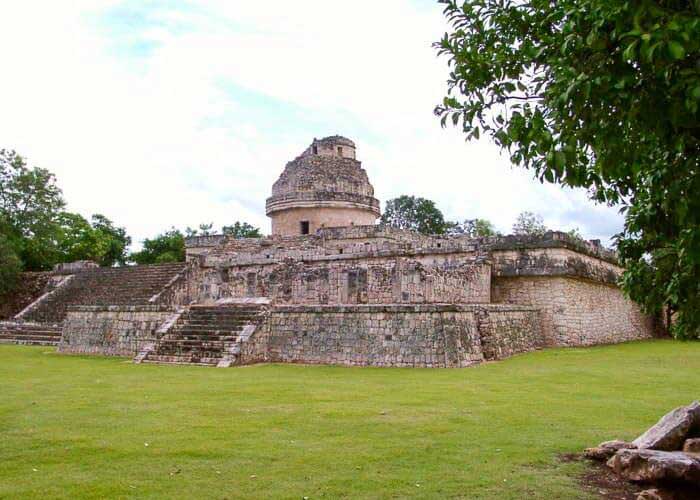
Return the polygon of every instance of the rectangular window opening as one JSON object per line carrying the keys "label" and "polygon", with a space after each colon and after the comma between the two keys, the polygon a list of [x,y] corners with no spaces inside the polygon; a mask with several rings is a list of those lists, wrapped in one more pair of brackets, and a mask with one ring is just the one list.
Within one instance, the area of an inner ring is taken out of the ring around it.
{"label": "rectangular window opening", "polygon": [[339,145],[337,149],[338,151],[338,156],[341,156],[342,158],[343,153],[341,145],[340,147]]}
{"label": "rectangular window opening", "polygon": [[300,230],[302,235],[308,235],[310,230],[309,225],[309,221],[301,221],[300,224]]}

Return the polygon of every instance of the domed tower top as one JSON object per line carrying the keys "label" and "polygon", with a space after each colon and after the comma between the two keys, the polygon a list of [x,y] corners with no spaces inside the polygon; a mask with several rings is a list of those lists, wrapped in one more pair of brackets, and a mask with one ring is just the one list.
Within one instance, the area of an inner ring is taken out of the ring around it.
{"label": "domed tower top", "polygon": [[380,213],[379,202],[374,196],[374,190],[360,161],[356,160],[356,147],[354,142],[344,137],[335,135],[321,139],[314,139],[310,146],[299,156],[287,164],[283,172],[272,188],[272,195],[266,202],[266,213],[272,220],[272,235],[294,235],[314,233],[319,228],[326,227],[374,224]]}

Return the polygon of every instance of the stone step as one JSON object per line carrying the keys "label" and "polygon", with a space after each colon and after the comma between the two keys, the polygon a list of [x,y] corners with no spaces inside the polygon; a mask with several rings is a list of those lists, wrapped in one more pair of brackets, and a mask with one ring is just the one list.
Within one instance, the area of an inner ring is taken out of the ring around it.
{"label": "stone step", "polygon": [[185,263],[111,268],[100,268],[87,270],[76,274],[63,286],[59,288],[25,316],[25,319],[34,321],[60,323],[64,318],[68,307],[74,305],[147,305],[152,297],[163,291],[166,286],[186,267]]}
{"label": "stone step", "polygon": [[188,333],[170,337],[170,339],[175,340],[181,339],[186,340],[190,340],[200,342],[205,342],[213,340],[220,341],[227,341],[234,342],[238,337],[238,335],[228,335],[221,333],[214,333],[210,334],[202,333]]}
{"label": "stone step", "polygon": [[174,326],[172,330],[174,332],[190,332],[194,333],[201,332],[205,333],[210,332],[239,332],[246,325],[192,325],[188,323]]}
{"label": "stone step", "polygon": [[0,334],[0,338],[17,339],[48,341],[58,341],[61,339],[61,335],[45,335],[29,333],[25,333],[21,334]]}
{"label": "stone step", "polygon": [[221,360],[225,356],[206,351],[182,350],[169,350],[150,355],[145,359],[153,359],[152,356],[158,356],[168,358],[168,357],[187,358],[189,362],[197,362],[194,360],[201,359],[207,360],[210,362]]}
{"label": "stone step", "polygon": [[164,339],[158,342],[158,347],[175,346],[189,346],[205,348],[225,348],[236,343],[236,339],[230,340],[220,340],[216,339],[210,340],[188,339]]}
{"label": "stone step", "polygon": [[30,336],[39,336],[43,337],[56,338],[60,339],[61,335],[61,332],[45,331],[4,331],[0,330],[0,337],[7,336],[21,337]]}
{"label": "stone step", "polygon": [[227,313],[215,314],[202,314],[198,313],[194,314],[190,312],[190,313],[183,315],[183,319],[187,318],[188,319],[202,321],[208,321],[231,320],[249,320],[257,316],[253,314],[231,314]]}
{"label": "stone step", "polygon": [[27,345],[53,346],[57,346],[61,339],[45,340],[16,339],[0,337],[0,344]]}
{"label": "stone step", "polygon": [[256,314],[260,312],[259,308],[242,307],[220,306],[203,306],[193,305],[189,307],[191,313],[206,314]]}
{"label": "stone step", "polygon": [[220,360],[219,358],[194,358],[191,356],[164,356],[151,354],[143,360],[143,363],[164,364],[186,365],[201,366],[216,366]]}

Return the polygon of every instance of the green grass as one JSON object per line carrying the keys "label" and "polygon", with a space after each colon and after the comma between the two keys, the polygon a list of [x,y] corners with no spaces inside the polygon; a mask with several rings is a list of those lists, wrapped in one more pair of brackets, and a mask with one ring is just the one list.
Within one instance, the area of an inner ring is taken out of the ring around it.
{"label": "green grass", "polygon": [[700,344],[654,341],[595,348],[547,350],[469,369],[395,369],[270,365],[227,369],[134,365],[125,359],[62,356],[45,347],[0,346],[0,498],[108,497],[265,498],[585,498],[591,496],[576,482],[584,464],[559,462],[558,456],[613,438],[632,439],[672,408],[699,398]]}

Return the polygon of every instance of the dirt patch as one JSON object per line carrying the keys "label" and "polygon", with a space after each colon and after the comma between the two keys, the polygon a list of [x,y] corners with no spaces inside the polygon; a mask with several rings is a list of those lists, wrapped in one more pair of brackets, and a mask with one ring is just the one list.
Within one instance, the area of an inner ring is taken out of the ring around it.
{"label": "dirt patch", "polygon": [[617,476],[605,463],[588,460],[581,454],[564,454],[559,457],[560,461],[567,463],[572,462],[582,462],[585,466],[585,471],[578,479],[582,487],[587,491],[603,499],[610,500],[636,500],[639,493],[647,489],[656,488],[671,495],[676,500],[692,500],[698,498],[697,491],[684,485],[676,484],[653,485],[632,483]]}

